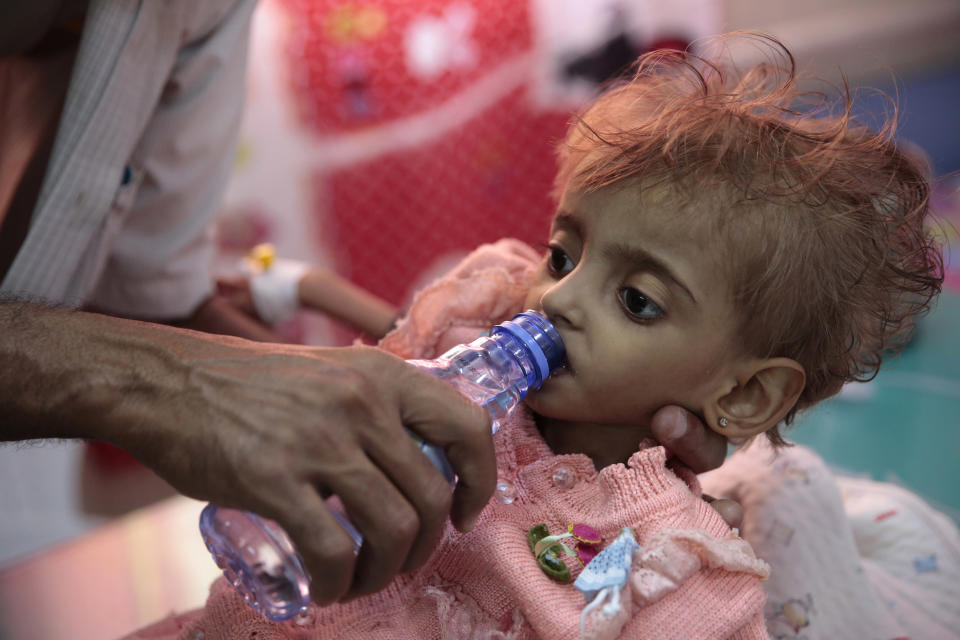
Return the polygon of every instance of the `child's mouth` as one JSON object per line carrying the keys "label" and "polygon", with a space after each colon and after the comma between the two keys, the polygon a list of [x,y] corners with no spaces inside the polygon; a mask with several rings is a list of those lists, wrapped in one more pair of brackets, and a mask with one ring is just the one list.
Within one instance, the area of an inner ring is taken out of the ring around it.
{"label": "child's mouth", "polygon": [[566,360],[562,365],[553,370],[550,377],[558,377],[570,375],[573,375],[574,371],[572,367]]}

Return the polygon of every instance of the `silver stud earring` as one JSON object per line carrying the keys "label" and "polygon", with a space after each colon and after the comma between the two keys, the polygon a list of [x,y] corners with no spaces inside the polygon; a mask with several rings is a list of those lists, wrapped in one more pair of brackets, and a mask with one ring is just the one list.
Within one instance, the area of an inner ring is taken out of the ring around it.
{"label": "silver stud earring", "polygon": [[725,417],[720,417],[718,421],[719,427],[723,428],[727,427],[729,423],[727,418]]}

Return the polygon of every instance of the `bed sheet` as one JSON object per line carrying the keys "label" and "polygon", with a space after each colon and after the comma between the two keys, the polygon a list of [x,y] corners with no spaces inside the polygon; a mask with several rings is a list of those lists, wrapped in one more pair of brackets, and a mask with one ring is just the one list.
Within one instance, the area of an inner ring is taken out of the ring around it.
{"label": "bed sheet", "polygon": [[720,469],[701,476],[705,492],[739,500],[746,511],[741,534],[752,544],[758,556],[769,562],[774,570],[766,585],[768,600],[764,614],[773,640],[857,639],[896,640],[933,640],[960,637],[960,533],[952,520],[928,505],[917,495],[898,486],[834,473],[813,450],[798,445],[775,453],[765,441],[760,439],[734,454]]}

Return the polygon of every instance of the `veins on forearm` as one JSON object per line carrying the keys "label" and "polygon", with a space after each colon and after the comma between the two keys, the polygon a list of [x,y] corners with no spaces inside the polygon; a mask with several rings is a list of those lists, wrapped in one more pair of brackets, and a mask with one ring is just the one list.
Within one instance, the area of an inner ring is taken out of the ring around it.
{"label": "veins on forearm", "polygon": [[62,310],[26,303],[0,304],[0,351],[4,364],[0,372],[0,437],[5,440],[54,437],[79,437],[109,439],[110,423],[116,421],[115,411],[150,385],[142,368],[145,350],[137,347],[148,343],[136,335],[139,329],[123,321],[87,313]]}

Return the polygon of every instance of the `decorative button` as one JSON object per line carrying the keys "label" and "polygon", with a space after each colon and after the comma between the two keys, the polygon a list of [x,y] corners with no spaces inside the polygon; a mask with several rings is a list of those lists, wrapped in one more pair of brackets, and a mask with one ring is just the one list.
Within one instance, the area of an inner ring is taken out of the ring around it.
{"label": "decorative button", "polygon": [[202,640],[206,637],[205,636],[204,632],[200,630],[194,630],[190,635],[190,639],[193,640]]}
{"label": "decorative button", "polygon": [[496,490],[498,498],[503,504],[512,504],[516,498],[516,491],[514,485],[509,480],[499,479],[496,486]]}
{"label": "decorative button", "polygon": [[565,489],[569,489],[573,487],[576,481],[576,477],[574,472],[569,467],[561,465],[555,468],[552,475],[552,481],[558,488]]}

